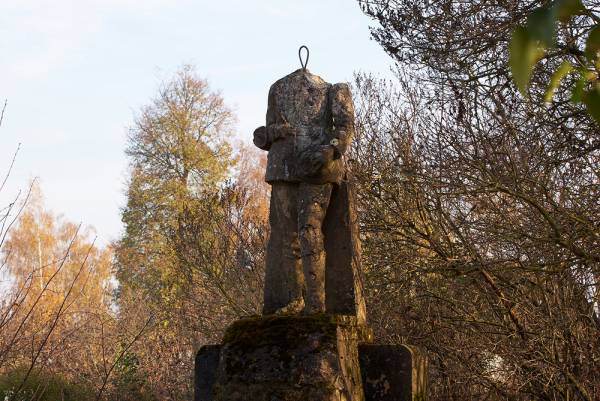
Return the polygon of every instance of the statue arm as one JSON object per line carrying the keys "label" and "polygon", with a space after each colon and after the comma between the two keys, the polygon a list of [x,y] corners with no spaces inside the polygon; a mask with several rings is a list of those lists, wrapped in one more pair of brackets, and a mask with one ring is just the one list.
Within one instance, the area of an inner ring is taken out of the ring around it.
{"label": "statue arm", "polygon": [[266,126],[261,126],[254,131],[254,144],[261,149],[268,151],[273,143],[279,139],[292,135],[294,131],[292,127],[278,109],[274,99],[273,88],[270,89],[268,97],[268,103],[266,119]]}
{"label": "statue arm", "polygon": [[354,117],[354,107],[349,86],[344,83],[339,83],[333,85],[329,92],[333,125],[333,137],[330,144],[334,147],[334,158],[340,158],[346,151],[350,144],[355,132]]}

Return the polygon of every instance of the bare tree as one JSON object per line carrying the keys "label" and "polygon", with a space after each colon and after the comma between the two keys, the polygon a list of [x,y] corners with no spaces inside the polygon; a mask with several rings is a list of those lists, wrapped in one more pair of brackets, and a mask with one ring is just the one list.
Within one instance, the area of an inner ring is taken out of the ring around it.
{"label": "bare tree", "polygon": [[[600,157],[599,129],[579,104],[571,104],[568,91],[559,90],[552,105],[543,107],[543,97],[550,75],[566,57],[580,57],[575,50],[598,19],[599,2],[585,1],[588,12],[557,28],[557,52],[548,52],[536,69],[527,102],[514,87],[508,68],[508,46],[513,26],[522,23],[532,10],[546,3],[539,1],[381,1],[360,0],[363,11],[374,19],[373,36],[397,63],[399,69],[411,72],[401,76],[396,88],[386,88],[369,79],[358,80],[359,92],[384,123],[362,114],[364,149],[384,149],[375,156],[362,155],[373,167],[359,161],[365,206],[364,223],[371,255],[387,259],[373,259],[373,298],[382,308],[380,328],[391,335],[398,333],[428,348],[434,362],[433,399],[484,398],[490,399],[591,400],[598,391],[598,287],[600,275],[598,244],[600,222],[598,161]],[[398,302],[383,302],[381,296]]]}
{"label": "bare tree", "polygon": [[[0,398],[7,400],[40,400],[55,396],[54,391],[62,392],[62,398],[84,400],[92,398],[95,387],[100,397],[110,377],[110,371],[104,370],[104,377],[97,365],[112,364],[119,354],[119,342],[133,344],[139,336],[123,333],[118,337],[114,334],[117,321],[113,311],[110,277],[111,271],[111,253],[109,249],[99,249],[91,238],[91,232],[71,223],[61,220],[43,208],[36,179],[34,180],[23,197],[19,192],[10,204],[1,211],[0,220],[0,274],[3,279],[0,303]],[[15,152],[0,186],[0,191],[4,190],[17,156]],[[4,117],[5,104],[0,117],[0,126]]]}
{"label": "bare tree", "polygon": [[[463,97],[433,102],[410,77],[400,75],[397,87],[362,75],[357,77],[358,134],[354,151],[354,172],[358,185],[367,272],[371,320],[381,337],[389,341],[404,341],[423,346],[430,354],[433,370],[433,399],[590,399],[598,392],[600,320],[598,315],[599,237],[599,177],[593,167],[600,157],[594,146],[585,152],[573,141],[555,141],[558,129],[531,107],[529,120],[515,120],[525,105],[506,102],[493,109],[474,100],[461,117],[445,111],[460,109]],[[571,127],[564,126],[562,135],[577,135]]]}

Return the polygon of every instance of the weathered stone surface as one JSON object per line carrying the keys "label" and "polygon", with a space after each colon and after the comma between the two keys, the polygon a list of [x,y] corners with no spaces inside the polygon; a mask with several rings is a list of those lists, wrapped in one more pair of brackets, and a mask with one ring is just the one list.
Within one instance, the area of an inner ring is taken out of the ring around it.
{"label": "weathered stone surface", "polygon": [[371,334],[365,327],[357,324],[355,318],[320,314],[307,316],[271,316],[259,318],[244,319],[234,323],[226,332],[221,350],[219,366],[214,387],[214,401],[364,401],[358,358],[358,342],[369,340]]}
{"label": "weathered stone surface", "polygon": [[414,347],[403,345],[381,345],[361,344],[359,348],[359,353],[361,372],[365,395],[365,401],[424,401],[427,397],[427,363],[425,357],[418,352]]}
{"label": "weathered stone surface", "polygon": [[[269,150],[265,180],[272,185],[270,220],[271,234],[267,249],[263,313],[321,313],[326,312],[350,314],[364,321],[365,312],[361,294],[357,254],[353,253],[358,243],[358,237],[351,214],[351,205],[343,157],[354,134],[354,109],[349,88],[346,84],[330,84],[305,69],[300,69],[273,83],[269,92],[266,125],[255,129],[254,142],[260,149]],[[328,224],[335,229],[323,226],[327,215]]]}
{"label": "weathered stone surface", "polygon": [[325,288],[326,296],[326,313],[356,316],[359,324],[366,324],[366,308],[363,293],[361,258],[361,252],[356,211],[353,191],[349,182],[344,181],[338,186],[334,186],[329,208],[323,224],[323,231],[325,240],[326,260]]}
{"label": "weathered stone surface", "polygon": [[[333,185],[331,198],[322,227],[326,263],[325,272],[325,313],[356,316],[359,323],[364,324],[366,320],[366,310],[363,293],[360,243],[352,190],[350,183],[344,181],[338,185]],[[263,314],[271,314],[282,309],[300,299],[300,311],[303,306],[302,292],[304,285],[304,278],[297,227],[298,217],[297,210],[288,204],[297,204],[297,184],[279,183],[273,187],[271,198],[270,220],[272,231],[267,248],[266,270]]]}
{"label": "weathered stone surface", "polygon": [[[341,157],[345,152],[354,134],[354,109],[348,84],[332,84],[325,82],[322,78],[303,69],[299,69],[277,81],[269,89],[266,126],[257,128],[254,134],[254,144],[260,148],[269,151],[265,178],[267,182],[308,182],[319,184],[339,182],[343,178],[345,169]],[[330,156],[323,158],[323,152],[333,151]]]}
{"label": "weathered stone surface", "polygon": [[271,233],[267,248],[263,316],[239,320],[229,327],[220,346],[206,346],[196,356],[195,401],[413,401],[426,399],[425,360],[412,348],[405,346],[364,345],[372,341],[372,335],[365,325],[366,315],[361,276],[359,234],[352,188],[342,159],[354,133],[354,112],[349,86],[342,84],[332,85],[302,68],[272,84],[269,94],[266,125],[255,130],[253,143],[260,148],[269,151],[266,178],[272,186],[270,212]]}
{"label": "weathered stone surface", "polygon": [[297,226],[298,214],[296,209],[297,199],[297,184],[287,183],[278,183],[271,192],[269,219],[271,231],[266,251],[266,263],[264,295],[263,314],[271,314],[282,309],[296,301],[301,300],[300,310],[302,310],[304,301],[302,297],[304,282]]}
{"label": "weathered stone surface", "polygon": [[206,345],[201,348],[196,355],[195,361],[194,384],[194,401],[213,401],[213,388],[219,361],[221,345]]}

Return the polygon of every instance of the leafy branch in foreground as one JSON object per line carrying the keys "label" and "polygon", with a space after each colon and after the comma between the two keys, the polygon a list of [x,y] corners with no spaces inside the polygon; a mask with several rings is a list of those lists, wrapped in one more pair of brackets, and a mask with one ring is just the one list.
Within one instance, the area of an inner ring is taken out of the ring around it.
{"label": "leafy branch in foreground", "polygon": [[[600,19],[595,13],[585,7],[581,0],[557,0],[530,13],[524,26],[518,26],[513,31],[509,49],[509,63],[514,81],[521,93],[526,97],[533,70],[537,63],[543,60],[548,53],[558,51],[558,55],[562,56],[563,60],[553,73],[544,95],[544,101],[549,104],[559,86],[568,75],[573,74],[575,79],[567,86],[571,93],[570,99],[574,103],[583,103],[587,111],[596,121],[600,123],[600,27],[599,23]],[[563,25],[568,28],[573,19],[582,16],[588,16],[593,22],[585,31],[584,35],[567,35],[559,42],[557,33],[559,26]]]}

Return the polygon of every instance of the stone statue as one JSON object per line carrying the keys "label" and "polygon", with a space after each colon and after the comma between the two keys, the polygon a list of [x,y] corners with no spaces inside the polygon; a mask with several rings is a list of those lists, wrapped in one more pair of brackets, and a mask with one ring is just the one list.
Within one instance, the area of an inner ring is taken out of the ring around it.
{"label": "stone statue", "polygon": [[[303,67],[275,82],[269,90],[266,124],[254,130],[254,145],[269,152],[265,180],[272,185],[270,212],[271,234],[267,248],[264,313],[301,313],[310,314],[326,312],[357,315],[365,312],[360,293],[357,266],[358,238],[351,220],[351,195],[348,191],[343,157],[354,134],[354,109],[349,86],[343,83],[329,84]],[[339,221],[330,221],[331,238],[327,238],[327,215],[336,215]],[[331,296],[327,288],[326,280],[331,282]],[[327,280],[326,272],[330,273],[331,279]],[[332,295],[336,290],[341,296]]]}
{"label": "stone statue", "polygon": [[366,324],[360,277],[360,249],[352,189],[344,163],[344,157],[354,133],[354,111],[350,90],[346,84],[330,84],[304,67],[275,82],[269,90],[266,125],[254,130],[254,144],[268,152],[266,179],[272,186],[270,213],[271,233],[267,247],[263,316],[243,317],[225,330],[221,344],[204,346],[198,351],[195,361],[195,401],[292,401],[303,400],[336,401],[426,401],[426,360],[412,346],[373,344],[373,334]]}

